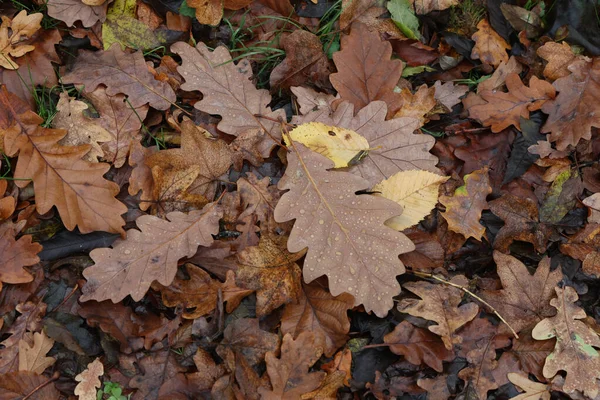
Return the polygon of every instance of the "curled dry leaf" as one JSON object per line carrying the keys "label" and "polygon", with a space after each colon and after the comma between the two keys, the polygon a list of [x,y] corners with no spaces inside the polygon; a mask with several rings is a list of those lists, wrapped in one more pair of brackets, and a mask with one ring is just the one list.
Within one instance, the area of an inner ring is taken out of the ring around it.
{"label": "curled dry leaf", "polygon": [[213,242],[213,235],[218,232],[218,222],[222,215],[221,207],[213,203],[205,206],[202,210],[192,211],[188,214],[174,212],[167,214],[168,221],[149,215],[140,216],[135,222],[140,230],[132,229],[127,232],[127,239],[118,239],[111,248],[94,249],[90,254],[96,265],[86,268],[83,274],[87,281],[83,287],[81,301],[94,300],[100,301],[110,299],[117,303],[129,294],[136,301],[141,300],[154,280],[167,287],[174,279],[179,259],[193,256],[200,245],[209,247]]}
{"label": "curled dry leaf", "polygon": [[350,35],[342,37],[341,44],[342,50],[334,53],[333,58],[337,68],[338,72],[330,75],[330,80],[333,86],[338,92],[342,100],[346,100],[354,106],[354,110],[358,111],[373,101],[378,100],[385,101],[388,107],[388,115],[394,115],[402,105],[401,97],[393,91],[402,74],[402,61],[391,59],[392,49],[390,42],[381,41],[378,34],[370,32],[363,23],[354,23]]}
{"label": "curled dry leaf", "polygon": [[349,168],[351,172],[364,178],[372,186],[390,177],[399,171],[410,170],[425,170],[436,173],[440,173],[436,166],[438,158],[428,152],[435,143],[435,139],[429,135],[414,133],[419,126],[419,120],[410,117],[396,118],[386,121],[387,107],[384,102],[377,101],[371,103],[359,111],[355,117],[353,113],[354,109],[350,103],[346,102],[341,103],[333,114],[329,115],[318,111],[310,113],[301,117],[294,117],[293,122],[300,123],[314,121],[351,130],[362,136],[368,141],[370,149],[367,155],[357,164]]}
{"label": "curled dry leaf", "polygon": [[486,196],[492,192],[490,184],[487,167],[464,176],[465,185],[460,187],[455,190],[454,196],[440,196],[439,201],[446,207],[446,211],[441,214],[448,223],[449,229],[457,233],[461,234],[467,238],[472,237],[480,241],[486,229],[479,223],[483,209],[487,208]]}
{"label": "curled dry leaf", "polygon": [[285,306],[281,320],[281,330],[283,334],[290,333],[294,339],[303,332],[310,331],[321,337],[324,345],[323,353],[329,357],[347,341],[350,324],[347,314],[348,309],[352,308],[354,301],[353,297],[347,293],[343,293],[338,296],[334,297],[325,289],[320,286],[318,281],[308,285],[304,283],[297,303],[289,303]]}
{"label": "curled dry leaf", "polygon": [[[360,160],[366,156],[369,149],[369,144],[365,138],[353,131],[335,126],[331,126],[318,122],[309,122],[300,125],[289,132],[289,137],[293,140],[304,145],[310,149],[331,159],[335,163],[334,168],[341,168],[357,164]],[[289,145],[288,135],[284,135],[284,141]]]}
{"label": "curled dry leaf", "polygon": [[101,388],[101,383],[99,379],[104,373],[104,369],[103,365],[97,357],[94,361],[88,364],[86,369],[76,376],[75,379],[78,383],[74,390],[74,394],[78,397],[79,400],[97,400],[97,389]]}
{"label": "curled dry leaf", "polygon": [[[398,305],[398,310],[405,313],[430,320],[438,324],[429,326],[429,330],[442,338],[446,349],[451,350],[455,339],[455,332],[462,326],[473,319],[477,315],[479,308],[477,304],[470,302],[459,306],[462,300],[463,293],[459,288],[441,284],[434,284],[427,282],[422,281],[418,282],[410,282],[403,285],[404,288],[422,298],[420,299],[402,299]],[[468,286],[468,279],[461,275],[457,275],[450,282],[460,286]]]}
{"label": "curled dry leaf", "polygon": [[48,15],[54,18],[64,22],[69,26],[74,26],[76,21],[80,21],[84,27],[90,27],[99,22],[104,22],[106,18],[108,4],[112,2],[112,0],[108,0],[97,5],[88,5],[86,1],[78,0],[48,0],[47,3],[48,11]]}
{"label": "curled dry leaf", "polygon": [[[222,115],[222,119],[218,124],[218,129],[230,135],[237,136],[246,131],[253,128],[260,129],[265,135],[259,145],[259,151],[264,158],[268,157],[271,151],[281,137],[281,128],[279,123],[272,121],[280,119],[285,120],[285,114],[282,110],[272,111],[268,105],[271,101],[271,97],[268,91],[263,89],[256,89],[251,81],[253,73],[249,61],[243,58],[237,65],[233,62],[228,50],[223,45],[211,52],[204,43],[199,42],[195,48],[183,42],[178,42],[171,46],[171,50],[181,56],[183,65],[177,69],[185,80],[180,89],[189,91],[198,90],[203,93],[203,99],[195,103],[195,108],[208,113]],[[264,116],[270,119],[259,117]]]}
{"label": "curled dry leaf", "polygon": [[474,59],[480,59],[483,63],[498,67],[501,62],[508,62],[509,58],[506,50],[512,47],[497,33],[494,30],[486,19],[482,19],[477,26],[477,32],[473,34],[472,39],[476,42],[470,55]]}
{"label": "curled dry leaf", "polygon": [[412,170],[410,171],[401,171],[373,187],[372,191],[377,192],[382,196],[395,202],[401,205],[403,210],[400,216],[393,217],[385,222],[386,226],[390,227],[396,230],[401,231],[415,225],[431,213],[438,201],[439,186],[450,178],[445,177],[422,170]]}
{"label": "curled dry leaf", "polygon": [[2,21],[0,28],[0,67],[15,71],[20,66],[10,57],[18,58],[35,49],[35,46],[23,43],[32,37],[41,27],[40,23],[43,17],[42,13],[27,14],[26,10],[21,10],[12,20],[6,16],[1,17]]}
{"label": "curled dry leaf", "polygon": [[108,131],[98,124],[96,120],[85,116],[84,111],[88,110],[88,106],[85,102],[77,100],[69,95],[64,91],[60,96],[59,100],[56,106],[57,114],[51,122],[54,128],[67,130],[67,134],[58,142],[59,145],[68,146],[90,145],[90,151],[82,159],[91,162],[98,162],[98,157],[102,157],[104,154],[99,143],[110,141],[113,137]]}
{"label": "curled dry leaf", "polygon": [[267,372],[273,389],[269,390],[263,387],[259,388],[260,397],[267,400],[288,399],[299,399],[302,394],[309,392],[319,387],[321,382],[325,376],[325,372],[309,372],[310,367],[320,358],[323,350],[316,338],[314,332],[302,332],[295,341],[290,334],[286,334],[283,339],[280,358],[277,358],[274,352],[267,353],[265,358],[267,366]]}
{"label": "curled dry leaf", "polygon": [[32,346],[25,340],[21,339],[19,342],[19,371],[30,371],[41,375],[45,370],[56,362],[56,359],[52,357],[46,357],[46,355],[54,345],[54,340],[50,338],[42,331],[41,333],[37,332],[33,333],[32,338]]}
{"label": "curled dry leaf", "polygon": [[378,316],[384,316],[393,305],[392,297],[400,292],[395,276],[404,272],[404,268],[397,255],[414,250],[414,246],[406,236],[383,225],[386,220],[401,213],[400,207],[391,201],[378,197],[366,195],[355,195],[357,191],[367,189],[369,185],[364,179],[346,172],[326,170],[333,167],[333,162],[298,143],[292,142],[292,152],[288,154],[288,167],[278,186],[281,190],[290,190],[283,195],[275,210],[275,220],[281,222],[296,220],[288,241],[288,251],[295,252],[308,248],[303,271],[305,281],[310,282],[323,275],[328,275],[331,293],[336,296],[343,292],[351,293],[355,298],[355,305],[363,304],[367,310],[373,310]]}
{"label": "curled dry leaf", "polygon": [[[127,53],[122,50],[119,45],[113,45],[109,50],[92,52],[88,51],[81,51],[72,70],[63,76],[61,80],[64,83],[72,83],[76,85],[84,85],[86,92],[92,92],[100,85],[106,86],[106,95],[113,96],[120,94],[125,94],[129,103],[134,108],[148,104],[152,107],[159,110],[166,110],[175,102],[176,97],[174,92],[167,82],[163,82],[154,79],[145,62],[142,51],[137,51],[133,53]],[[91,69],[94,73],[90,74]]]}
{"label": "curled dry leaf", "polygon": [[49,129],[39,126],[44,120],[32,112],[17,115],[9,102],[5,88],[0,95],[0,102],[12,112],[16,122],[5,134],[5,152],[11,156],[19,155],[14,175],[16,185],[22,188],[29,184],[28,179],[33,179],[37,211],[41,214],[48,212],[53,206],[57,208],[63,223],[67,229],[72,230],[77,226],[82,234],[94,231],[123,232],[122,227],[125,223],[121,216],[128,208],[114,197],[119,193],[118,185],[105,179],[103,175],[107,172],[110,166],[103,163],[89,163],[80,158],[89,151],[89,146],[70,147],[58,145],[59,140],[65,136],[66,131]]}
{"label": "curled dry leaf", "polygon": [[544,377],[549,379],[553,377],[561,370],[566,372],[566,379],[562,388],[567,394],[576,390],[583,392],[586,396],[593,398],[597,396],[600,389],[599,383],[600,375],[600,336],[582,321],[586,316],[585,311],[574,303],[578,300],[577,292],[570,285],[563,288],[555,287],[556,297],[550,301],[550,305],[558,310],[556,316],[546,318],[538,323],[532,331],[533,338],[537,340],[546,340],[556,337],[556,345],[553,352],[546,359],[543,371]]}

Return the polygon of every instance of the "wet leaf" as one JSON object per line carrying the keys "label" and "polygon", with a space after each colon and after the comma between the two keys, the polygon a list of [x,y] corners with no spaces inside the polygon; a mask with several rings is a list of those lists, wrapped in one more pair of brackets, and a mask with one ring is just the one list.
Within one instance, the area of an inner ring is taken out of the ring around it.
{"label": "wet leaf", "polygon": [[498,67],[501,62],[508,62],[509,59],[506,50],[512,47],[494,30],[486,19],[482,19],[477,26],[477,31],[471,38],[476,42],[470,55],[474,59],[480,59],[483,63]]}

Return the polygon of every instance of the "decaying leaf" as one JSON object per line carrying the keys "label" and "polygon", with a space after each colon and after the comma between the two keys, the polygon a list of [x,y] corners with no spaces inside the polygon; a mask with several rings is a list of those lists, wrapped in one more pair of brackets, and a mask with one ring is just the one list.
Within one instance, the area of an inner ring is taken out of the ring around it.
{"label": "decaying leaf", "polygon": [[[430,331],[441,337],[446,349],[451,350],[453,344],[456,339],[455,332],[462,326],[473,319],[477,315],[479,308],[476,303],[469,302],[459,306],[462,300],[463,292],[459,289],[454,287],[441,284],[434,284],[427,282],[421,281],[403,284],[404,288],[422,298],[420,299],[402,299],[398,305],[398,310],[411,315],[421,317],[435,322],[438,324],[427,327]],[[463,275],[457,275],[450,282],[460,286],[466,286],[469,282]]]}
{"label": "decaying leaf", "polygon": [[571,71],[567,68],[571,65],[580,60],[589,61],[589,59],[576,55],[567,42],[563,42],[559,43],[550,41],[538,48],[537,53],[540,57],[547,61],[546,65],[543,72],[544,76],[549,80],[554,81],[560,78],[565,77],[571,74]]}
{"label": "decaying leaf", "polygon": [[524,393],[512,398],[514,400],[550,400],[551,395],[549,386],[545,384],[540,383],[531,381],[526,377],[520,374],[516,373],[508,373],[508,378],[512,383],[520,388],[526,392]]}
{"label": "decaying leaf", "polygon": [[447,82],[443,83],[440,81],[436,81],[434,85],[435,93],[434,97],[438,102],[442,104],[450,111],[456,105],[460,103],[460,98],[465,95],[468,91],[468,86],[464,85],[457,85],[452,82]]}
{"label": "decaying leaf", "polygon": [[[18,370],[19,360],[19,343],[22,339],[28,341],[30,346],[34,343],[30,341],[31,337],[27,332],[35,332],[41,330],[41,320],[46,311],[47,307],[45,303],[34,304],[30,302],[18,304],[14,309],[21,314],[11,326],[5,332],[11,335],[0,343],[3,347],[0,350],[0,374],[5,374],[9,372]],[[0,378],[0,382],[4,381]]]}
{"label": "decaying leaf", "polygon": [[48,15],[59,20],[65,22],[69,26],[74,26],[76,21],[80,21],[84,27],[90,27],[99,21],[103,23],[106,18],[108,4],[110,4],[113,0],[108,0],[97,5],[89,5],[85,2],[81,0],[47,0],[48,11]]}
{"label": "decaying leaf", "polygon": [[581,391],[588,397],[593,398],[597,396],[600,389],[599,383],[600,375],[600,336],[582,321],[586,316],[585,311],[574,303],[578,300],[577,292],[570,285],[563,288],[555,287],[557,297],[551,300],[549,304],[557,310],[556,316],[546,318],[538,323],[532,331],[533,338],[537,340],[546,340],[556,337],[556,346],[554,350],[546,359],[543,371],[544,377],[553,378],[559,370],[566,371],[566,379],[562,389],[568,393],[577,390]]}
{"label": "decaying leaf", "polygon": [[33,400],[57,399],[60,398],[60,394],[53,384],[47,385],[48,377],[29,371],[18,371],[4,374],[0,380],[0,398],[7,399],[23,399],[27,398]]}
{"label": "decaying leaf", "polygon": [[228,324],[223,333],[224,338],[216,350],[218,354],[224,354],[226,349],[241,353],[246,359],[249,364],[253,366],[264,360],[266,354],[270,352],[273,353],[280,347],[280,339],[278,335],[260,329],[259,324],[259,320],[254,318],[242,318],[234,321]]}
{"label": "decaying leaf", "polygon": [[441,11],[456,5],[459,3],[459,0],[411,0],[411,2],[415,8],[415,12],[420,15],[429,13],[433,11]]}
{"label": "decaying leaf", "polygon": [[41,245],[37,243],[32,243],[32,239],[31,235],[25,235],[16,240],[17,233],[16,228],[10,221],[0,222],[0,290],[2,282],[13,284],[25,283],[33,280],[33,276],[23,268],[34,265],[40,261],[37,255],[42,249]]}
{"label": "decaying leaf", "polygon": [[33,346],[29,345],[28,341],[21,339],[19,342],[19,371],[30,371],[41,375],[45,370],[56,362],[56,359],[52,357],[46,357],[46,355],[54,345],[54,340],[50,338],[43,332],[40,333],[36,332],[32,335]]}
{"label": "decaying leaf", "polygon": [[419,122],[419,127],[422,127],[428,120],[427,116],[430,114],[436,105],[435,93],[435,89],[431,88],[424,84],[416,90],[414,94],[407,88],[405,88],[401,91],[400,95],[403,100],[403,104],[399,111],[394,116],[394,118],[409,117],[416,118]]}
{"label": "decaying leaf", "polygon": [[275,354],[271,352],[266,354],[267,371],[272,385],[272,390],[267,390],[263,388],[258,389],[262,398],[270,400],[283,399],[297,399],[303,394],[312,391],[318,387],[325,376],[325,372],[308,372],[309,368],[318,360],[322,353],[323,349],[319,347],[314,333],[310,332],[302,332],[295,341],[289,333],[284,336],[281,348],[281,357],[277,358]]}
{"label": "decaying leaf", "polygon": [[[318,122],[309,122],[300,125],[289,132],[289,137],[293,140],[304,145],[310,149],[331,159],[335,164],[335,168],[341,168],[357,164],[366,156],[369,150],[369,144],[365,138],[353,131],[335,126],[331,126]],[[284,139],[288,145],[287,134]]]}
{"label": "decaying leaf", "polygon": [[2,16],[2,22],[0,26],[0,67],[15,71],[20,66],[11,57],[18,58],[35,49],[33,45],[23,43],[32,37],[41,27],[40,23],[43,17],[43,13],[34,13],[28,15],[26,11],[22,9],[12,20],[6,16]]}
{"label": "decaying leaf", "polygon": [[90,151],[82,159],[91,162],[98,162],[98,157],[104,156],[100,143],[112,140],[112,135],[101,126],[94,119],[86,117],[83,113],[89,108],[85,102],[77,100],[66,93],[61,93],[56,108],[58,112],[52,122],[54,128],[67,130],[67,134],[58,143],[59,145],[68,146],[90,145]]}
{"label": "decaying leaf", "polygon": [[97,389],[100,388],[101,384],[99,377],[104,375],[104,369],[103,365],[97,357],[94,361],[88,364],[86,369],[76,376],[75,379],[78,383],[74,390],[75,395],[78,396],[78,400],[96,400]]}
{"label": "decaying leaf", "polygon": [[474,59],[479,59],[484,63],[497,67],[502,62],[508,62],[509,59],[506,50],[512,47],[497,33],[494,30],[486,19],[482,19],[477,26],[478,31],[471,37],[476,43],[470,56]]}
{"label": "decaying leaf", "polygon": [[481,170],[478,170],[464,177],[465,185],[457,188],[453,196],[440,196],[439,201],[446,207],[446,211],[441,214],[448,223],[449,229],[466,237],[472,237],[480,241],[486,229],[480,224],[479,220],[483,209],[487,208],[486,196],[492,192],[489,180],[487,167]]}
{"label": "decaying leaf", "polygon": [[275,220],[281,222],[297,219],[288,241],[288,251],[295,252],[308,248],[303,271],[305,281],[310,282],[324,274],[329,277],[331,293],[335,296],[346,291],[355,297],[355,305],[363,304],[367,310],[373,310],[377,315],[384,316],[393,305],[392,297],[400,291],[395,276],[404,272],[404,268],[397,255],[414,250],[414,245],[404,235],[384,226],[386,220],[401,213],[400,207],[393,202],[379,197],[354,194],[360,190],[368,189],[368,182],[357,176],[342,171],[326,171],[334,166],[333,162],[298,143],[292,142],[292,152],[288,154],[288,169],[277,187],[289,191],[283,195],[275,210]]}
{"label": "decaying leaf", "polygon": [[110,6],[106,15],[106,19],[102,25],[102,38],[104,50],[108,50],[112,45],[116,43],[120,44],[122,48],[129,47],[138,50],[147,50],[161,46],[166,40],[165,35],[154,31],[145,23],[135,18],[137,5],[135,0],[115,0]]}
{"label": "decaying leaf", "polygon": [[387,226],[400,231],[415,225],[429,214],[434,209],[438,199],[438,193],[440,185],[450,178],[445,177],[423,170],[412,170],[410,171],[401,171],[373,187],[372,191],[380,193],[381,196],[396,202],[401,205],[403,210],[401,215],[392,218],[386,221]]}
{"label": "decaying leaf", "polygon": [[200,245],[208,246],[214,241],[212,236],[218,232],[218,222],[222,214],[221,207],[211,202],[201,210],[192,211],[188,214],[173,212],[167,215],[168,221],[146,214],[135,221],[140,230],[131,229],[127,233],[127,240],[118,239],[111,248],[95,249],[89,254],[96,264],[84,270],[84,277],[88,280],[82,289],[83,293],[80,301],[95,300],[99,301],[110,299],[117,303],[129,294],[136,301],[141,299],[155,280],[164,286],[170,285],[175,276],[178,260],[184,257],[192,257]]}
{"label": "decaying leaf", "polygon": [[188,0],[189,7],[195,8],[195,16],[199,23],[209,25],[215,26],[219,24],[223,15],[223,0]]}

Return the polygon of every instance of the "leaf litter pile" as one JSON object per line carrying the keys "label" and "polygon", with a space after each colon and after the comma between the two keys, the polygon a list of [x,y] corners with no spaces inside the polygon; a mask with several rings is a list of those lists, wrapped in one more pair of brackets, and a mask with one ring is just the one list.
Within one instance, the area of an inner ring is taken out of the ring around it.
{"label": "leaf litter pile", "polygon": [[8,0],[0,8],[0,399],[455,399],[600,399],[600,20],[596,2],[552,0],[310,0]]}

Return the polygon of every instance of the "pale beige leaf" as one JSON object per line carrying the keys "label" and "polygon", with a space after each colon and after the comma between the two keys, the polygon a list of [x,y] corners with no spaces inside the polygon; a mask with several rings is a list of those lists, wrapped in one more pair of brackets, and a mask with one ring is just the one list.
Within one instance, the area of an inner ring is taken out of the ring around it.
{"label": "pale beige leaf", "polygon": [[0,67],[11,70],[16,70],[20,66],[10,56],[18,58],[35,49],[34,45],[22,43],[30,38],[41,28],[40,24],[43,16],[40,12],[28,15],[26,11],[22,9],[12,20],[6,16],[2,16],[2,23],[0,26]]}
{"label": "pale beige leaf", "polygon": [[35,332],[32,337],[33,341],[33,346],[29,345],[28,341],[22,340],[19,341],[19,371],[30,371],[41,375],[45,370],[56,362],[56,359],[52,357],[46,357],[46,355],[54,345],[54,340],[50,338],[43,332],[39,333]]}
{"label": "pale beige leaf", "polygon": [[510,399],[515,400],[550,400],[551,395],[549,386],[545,384],[531,381],[526,377],[518,373],[512,373],[512,372],[507,375],[510,382],[511,382],[526,392]]}
{"label": "pale beige leaf", "polygon": [[67,26],[74,26],[76,21],[80,21],[84,27],[91,27],[99,21],[104,22],[106,18],[108,4],[112,2],[112,0],[108,0],[98,5],[89,5],[81,0],[48,0],[47,3],[48,11],[48,15],[61,21],[65,22]]}
{"label": "pale beige leaf", "polygon": [[104,369],[103,365],[97,357],[94,361],[88,364],[86,369],[76,376],[75,379],[78,383],[74,390],[75,395],[78,396],[79,400],[96,400],[97,393],[97,389],[101,387],[101,383],[99,379],[104,373]]}
{"label": "pale beige leaf", "polygon": [[449,178],[445,177],[423,170],[410,170],[408,171],[401,171],[373,187],[372,191],[379,192],[381,196],[396,202],[402,206],[403,210],[402,214],[385,221],[387,226],[399,231],[403,230],[416,224],[429,214],[436,206],[438,199],[439,186]]}
{"label": "pale beige leaf", "polygon": [[448,8],[459,4],[460,0],[410,0],[413,4],[415,12],[417,15],[427,14],[433,11],[440,11],[444,10]]}

